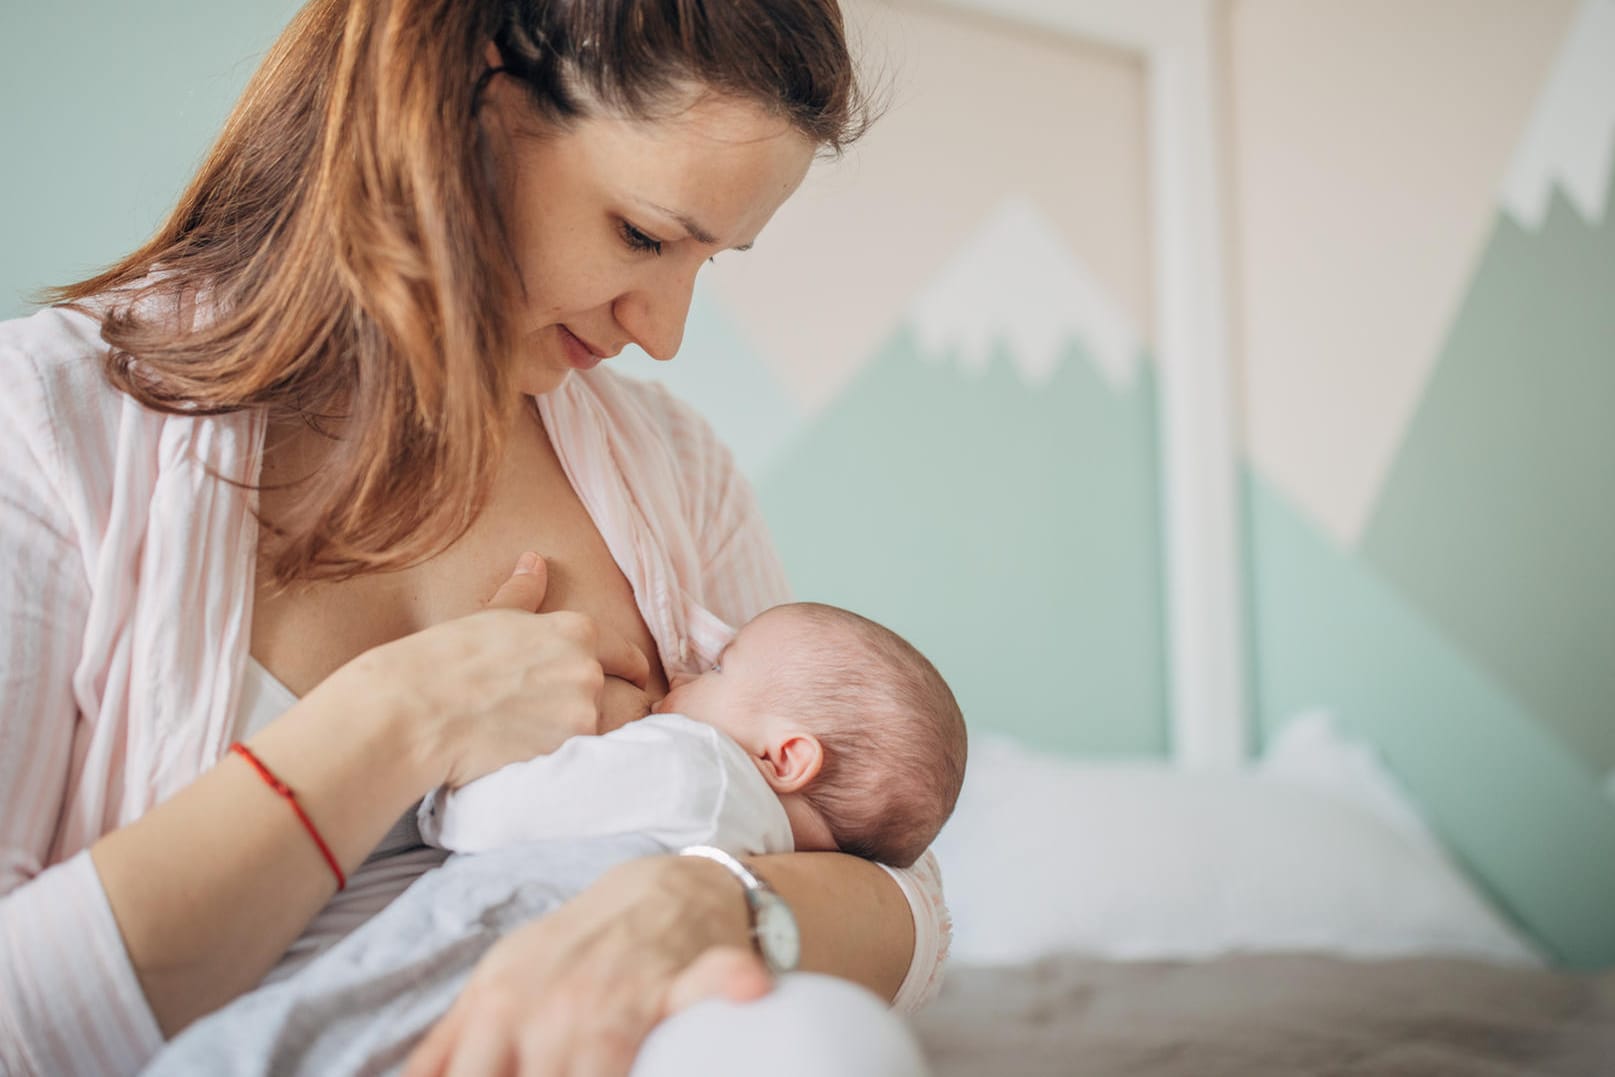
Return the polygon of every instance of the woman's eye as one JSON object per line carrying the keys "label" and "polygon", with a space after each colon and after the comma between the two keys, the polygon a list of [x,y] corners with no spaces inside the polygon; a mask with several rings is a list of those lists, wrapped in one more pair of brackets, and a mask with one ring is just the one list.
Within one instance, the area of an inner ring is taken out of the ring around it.
{"label": "woman's eye", "polygon": [[621,224],[621,232],[623,240],[632,250],[660,255],[662,251],[663,243],[651,237],[624,220]]}

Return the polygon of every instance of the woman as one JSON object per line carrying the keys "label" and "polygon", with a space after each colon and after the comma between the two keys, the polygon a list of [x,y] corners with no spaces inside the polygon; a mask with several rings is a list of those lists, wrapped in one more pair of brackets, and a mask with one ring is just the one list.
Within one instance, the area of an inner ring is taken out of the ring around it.
{"label": "woman", "polygon": [[[720,250],[748,248],[820,151],[857,136],[861,111],[834,0],[653,3],[646,0],[315,0],[292,23],[254,80],[174,216],[151,243],[101,276],[59,292],[63,305],[0,327],[0,557],[14,572],[0,632],[0,1072],[129,1072],[184,1026],[355,925],[436,862],[395,825],[423,794],[642,716],[675,674],[709,666],[731,626],[785,597],[782,576],[746,487],[706,427],[662,392],[595,368],[631,341],[661,360],[676,353],[696,271]],[[559,913],[501,941],[414,1057],[412,1073],[625,1073],[649,1029],[703,996],[754,997],[768,989],[737,880],[711,859],[661,856],[617,868]],[[753,865],[795,913],[805,969],[834,973],[912,1009],[935,987],[946,921],[933,859],[897,873],[842,855],[790,854]]]}

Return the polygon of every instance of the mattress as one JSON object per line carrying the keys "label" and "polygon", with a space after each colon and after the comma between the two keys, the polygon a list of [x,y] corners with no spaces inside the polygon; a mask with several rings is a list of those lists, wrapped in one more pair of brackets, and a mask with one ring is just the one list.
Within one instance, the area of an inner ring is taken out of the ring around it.
{"label": "mattress", "polygon": [[937,1000],[911,1021],[937,1077],[1035,1077],[1059,1074],[1148,1075],[1152,1077],[1295,1077],[1312,1074],[1435,1075],[1615,1074],[1615,972],[1587,975],[1505,967],[1471,960],[1419,958],[1367,962],[1315,955],[1248,955],[1193,962],[1130,963],[1061,956],[1014,968],[952,968]]}

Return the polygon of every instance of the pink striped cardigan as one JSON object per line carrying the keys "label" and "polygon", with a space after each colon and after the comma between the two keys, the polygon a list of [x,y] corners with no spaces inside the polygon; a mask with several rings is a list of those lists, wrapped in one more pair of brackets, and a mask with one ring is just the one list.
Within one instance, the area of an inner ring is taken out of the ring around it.
{"label": "pink striped cardigan", "polygon": [[[228,744],[249,638],[257,535],[248,494],[209,477],[209,470],[255,481],[263,429],[261,416],[177,417],[149,412],[105,383],[97,321],[83,314],[52,309],[0,325],[0,557],[9,577],[0,601],[0,1074],[127,1073],[138,1069],[162,1043],[87,850],[102,835],[135,819],[215,764]],[[748,487],[709,428],[663,389],[600,370],[573,377],[538,403],[567,474],[626,577],[669,673],[709,665],[734,626],[787,597],[787,585]],[[895,1005],[912,1012],[936,991],[949,929],[936,863],[929,853],[913,869],[892,872],[910,901],[916,925],[915,958]]]}

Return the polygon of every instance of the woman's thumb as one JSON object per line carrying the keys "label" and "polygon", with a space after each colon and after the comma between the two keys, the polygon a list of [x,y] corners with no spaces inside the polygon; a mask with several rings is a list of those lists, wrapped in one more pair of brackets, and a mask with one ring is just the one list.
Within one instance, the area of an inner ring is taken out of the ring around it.
{"label": "woman's thumb", "polygon": [[543,600],[547,589],[547,564],[544,558],[531,550],[521,555],[513,575],[503,583],[487,604],[487,608],[517,609],[536,613]]}
{"label": "woman's thumb", "polygon": [[676,977],[670,988],[664,1007],[664,1018],[677,1013],[699,1001],[710,998],[721,998],[736,1002],[746,1002],[763,996],[772,989],[773,981],[760,959],[755,954],[736,947],[721,946],[709,949]]}

